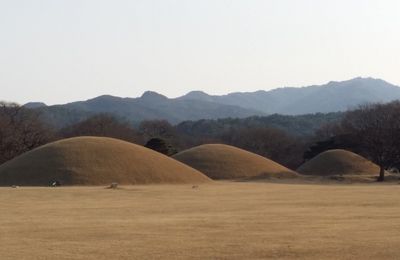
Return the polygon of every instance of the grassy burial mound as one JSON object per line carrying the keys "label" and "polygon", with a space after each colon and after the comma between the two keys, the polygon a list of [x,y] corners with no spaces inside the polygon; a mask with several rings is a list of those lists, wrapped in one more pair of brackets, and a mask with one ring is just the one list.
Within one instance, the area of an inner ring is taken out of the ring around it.
{"label": "grassy burial mound", "polygon": [[262,178],[290,178],[295,177],[298,175],[289,169],[277,163],[266,158],[250,152],[231,146],[219,144],[208,144],[195,147],[179,153],[172,157],[202,172],[212,179],[250,179],[259,177]]}
{"label": "grassy burial mound", "polygon": [[376,175],[379,171],[379,167],[375,164],[363,157],[352,152],[340,149],[326,151],[318,155],[298,168],[297,172],[307,175],[325,176],[338,175]]}
{"label": "grassy burial mound", "polygon": [[102,185],[117,182],[121,184],[194,183],[208,182],[210,179],[196,170],[175,160],[154,151],[138,145],[115,139],[100,137],[75,137],[54,142],[43,146],[26,153],[0,166],[0,185],[47,185],[51,182],[58,181],[67,185]]}

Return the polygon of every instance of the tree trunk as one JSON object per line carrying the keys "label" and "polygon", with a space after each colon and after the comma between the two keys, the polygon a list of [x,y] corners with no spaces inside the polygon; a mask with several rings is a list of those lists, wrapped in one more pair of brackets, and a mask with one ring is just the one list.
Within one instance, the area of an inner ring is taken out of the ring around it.
{"label": "tree trunk", "polygon": [[379,182],[385,181],[384,180],[384,178],[385,170],[383,166],[380,166],[380,171],[379,176],[377,180]]}

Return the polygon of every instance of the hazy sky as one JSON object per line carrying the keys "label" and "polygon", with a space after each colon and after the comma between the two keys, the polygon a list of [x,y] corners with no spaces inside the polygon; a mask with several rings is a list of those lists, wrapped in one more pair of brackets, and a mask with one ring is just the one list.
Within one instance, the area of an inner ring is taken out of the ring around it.
{"label": "hazy sky", "polygon": [[43,101],[50,104],[86,99],[103,94],[134,97],[139,96],[146,90],[153,90],[171,97],[179,96],[191,90],[201,90],[213,94],[220,94],[237,91],[250,91],[287,86],[300,86],[325,83],[331,80],[344,80],[359,76],[382,78],[394,84],[400,84],[400,1],[396,0],[198,0],[107,0],[0,0],[0,99],[24,103],[28,101]]}

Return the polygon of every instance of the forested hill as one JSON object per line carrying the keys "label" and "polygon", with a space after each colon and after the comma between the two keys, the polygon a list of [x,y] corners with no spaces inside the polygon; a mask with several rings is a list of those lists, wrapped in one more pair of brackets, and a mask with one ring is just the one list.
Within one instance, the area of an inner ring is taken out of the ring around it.
{"label": "forested hill", "polygon": [[187,121],[179,123],[176,127],[179,132],[191,136],[215,137],[222,134],[226,131],[238,130],[248,128],[254,128],[252,129],[268,127],[281,129],[294,136],[310,136],[323,125],[334,122],[338,122],[342,118],[343,114],[342,112],[338,112],[334,113],[321,113],[292,116],[275,114],[268,116],[257,116],[239,119],[227,118],[225,119],[209,120]]}

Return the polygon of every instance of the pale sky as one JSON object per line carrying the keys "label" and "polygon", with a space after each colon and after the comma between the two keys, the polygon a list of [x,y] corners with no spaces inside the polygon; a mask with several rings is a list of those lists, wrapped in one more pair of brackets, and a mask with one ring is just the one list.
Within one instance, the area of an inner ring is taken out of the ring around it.
{"label": "pale sky", "polygon": [[137,97],[147,90],[153,90],[170,97],[176,97],[192,90],[202,90],[211,94],[224,94],[230,92],[264,90],[286,86],[302,86],[349,79],[359,76],[381,78],[400,86],[400,1],[395,0],[142,0],[0,0],[0,100],[22,102],[41,101],[51,104],[82,100],[105,94],[127,97]]}

